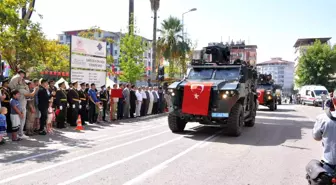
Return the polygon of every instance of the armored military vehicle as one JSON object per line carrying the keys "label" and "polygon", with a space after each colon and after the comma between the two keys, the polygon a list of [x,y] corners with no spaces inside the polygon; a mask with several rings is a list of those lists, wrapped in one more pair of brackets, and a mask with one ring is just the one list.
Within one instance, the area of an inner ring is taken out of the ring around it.
{"label": "armored military vehicle", "polygon": [[277,97],[275,92],[276,90],[276,88],[274,84],[274,81],[271,74],[258,74],[258,82],[257,86],[258,100],[259,105],[261,105],[269,107],[270,110],[273,111],[277,109]]}
{"label": "armored military vehicle", "polygon": [[168,124],[172,132],[182,132],[188,122],[198,122],[201,124],[215,126],[225,126],[227,129],[227,134],[236,137],[241,135],[243,126],[253,127],[255,123],[257,96],[256,90],[257,74],[255,67],[250,65],[244,61],[238,59],[230,63],[230,47],[222,44],[215,45],[206,47],[201,51],[200,58],[193,59],[191,63],[191,67],[188,75],[181,81],[172,83],[168,88],[168,92],[170,93],[172,102],[168,117]]}

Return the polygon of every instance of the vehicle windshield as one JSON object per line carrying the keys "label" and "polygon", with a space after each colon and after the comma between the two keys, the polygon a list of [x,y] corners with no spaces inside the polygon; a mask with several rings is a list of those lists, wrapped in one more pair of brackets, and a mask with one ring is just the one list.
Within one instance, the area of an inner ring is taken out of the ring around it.
{"label": "vehicle windshield", "polygon": [[257,87],[257,89],[263,89],[268,90],[272,90],[272,85],[264,84],[259,84]]}
{"label": "vehicle windshield", "polygon": [[217,80],[239,80],[240,70],[240,68],[223,68],[221,69],[217,69],[215,75],[214,79],[215,78]]}
{"label": "vehicle windshield", "polygon": [[317,96],[321,96],[322,94],[322,93],[326,95],[328,95],[328,91],[324,90],[314,90],[315,95]]}
{"label": "vehicle windshield", "polygon": [[212,75],[214,71],[214,69],[205,69],[199,68],[201,69],[195,68],[193,69],[191,69],[188,76],[188,79],[198,79],[196,80],[205,79],[211,79],[212,77]]}

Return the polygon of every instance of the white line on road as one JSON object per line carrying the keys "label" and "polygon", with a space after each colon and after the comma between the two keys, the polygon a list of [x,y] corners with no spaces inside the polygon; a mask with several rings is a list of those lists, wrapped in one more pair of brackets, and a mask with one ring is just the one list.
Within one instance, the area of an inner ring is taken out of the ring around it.
{"label": "white line on road", "polygon": [[134,140],[121,144],[107,148],[103,149],[104,150],[99,150],[95,152],[84,155],[64,161],[48,166],[39,169],[33,170],[28,172],[13,176],[8,178],[0,179],[0,184],[8,183],[8,182],[33,174],[50,169],[66,164],[95,155],[112,150],[118,148],[135,143],[141,141],[157,136],[171,131],[165,131],[163,132],[162,132],[148,136]]}
{"label": "white line on road", "polygon": [[141,132],[147,130],[153,129],[156,128],[164,126],[162,125],[157,125],[159,126],[155,126],[148,128],[144,128],[136,131],[130,132],[115,136],[110,138],[106,138],[98,140],[99,142],[113,139],[125,136],[131,135],[135,133]]}
{"label": "white line on road", "polygon": [[117,132],[121,134],[124,133],[135,130],[133,129],[128,129],[123,131]]}
{"label": "white line on road", "polygon": [[[0,164],[0,167],[9,165],[10,164],[25,161],[31,159],[32,159],[49,155],[63,151],[65,151],[71,149],[77,148],[83,146],[81,143],[80,145],[55,149],[51,151],[35,155],[14,160],[15,161],[10,161],[6,163]],[[84,144],[84,146],[88,145],[89,144],[94,144],[95,142],[99,142],[109,140],[126,136],[136,133],[144,131],[149,130],[163,126],[164,125],[161,125],[157,126],[153,126],[155,127],[141,129],[136,131],[123,134],[106,138],[95,141],[91,141],[87,143]],[[100,136],[96,138],[102,138],[101,136]],[[95,138],[91,138],[94,139],[96,139]],[[2,171],[1,169],[0,171]],[[6,169],[5,171],[7,171]]]}
{"label": "white line on road", "polygon": [[220,131],[210,136],[203,140],[198,142],[192,146],[178,154],[171,158],[154,167],[138,176],[135,178],[123,184],[125,185],[129,185],[140,182],[152,175],[167,167],[168,164],[181,157],[185,155],[193,150],[199,146],[219,136],[217,135],[223,132],[223,130],[220,130]]}
{"label": "white line on road", "polygon": [[128,157],[121,160],[116,161],[107,165],[101,167],[92,171],[76,177],[65,182],[57,184],[59,185],[63,185],[70,184],[72,183],[88,177],[105,170],[120,164],[124,163],[137,157],[143,155],[156,149],[169,144],[170,143],[174,142],[174,141],[182,139],[185,136],[181,136],[163,143],[155,146],[151,148],[144,150],[143,151],[136,154]]}

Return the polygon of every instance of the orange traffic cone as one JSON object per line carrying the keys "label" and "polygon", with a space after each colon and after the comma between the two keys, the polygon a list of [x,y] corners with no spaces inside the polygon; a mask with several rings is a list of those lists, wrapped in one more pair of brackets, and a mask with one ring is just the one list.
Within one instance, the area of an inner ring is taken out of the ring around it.
{"label": "orange traffic cone", "polygon": [[75,130],[84,130],[83,126],[82,125],[81,117],[82,116],[78,115],[77,124],[77,126]]}

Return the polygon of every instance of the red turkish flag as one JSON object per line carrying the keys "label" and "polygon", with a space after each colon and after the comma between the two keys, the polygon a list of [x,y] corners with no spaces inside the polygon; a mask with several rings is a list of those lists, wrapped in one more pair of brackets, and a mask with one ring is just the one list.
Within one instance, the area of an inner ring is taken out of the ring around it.
{"label": "red turkish flag", "polygon": [[259,104],[263,104],[264,102],[264,98],[265,90],[263,89],[259,89],[257,90],[258,96],[258,100]]}
{"label": "red turkish flag", "polygon": [[202,115],[207,116],[208,114],[208,110],[210,98],[211,88],[213,83],[205,82],[207,83],[201,82],[190,82],[185,85],[184,89],[184,93],[182,105],[182,112],[184,113],[198,115]]}

